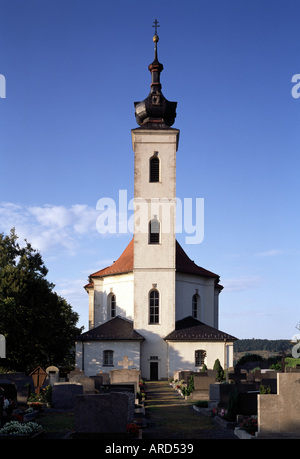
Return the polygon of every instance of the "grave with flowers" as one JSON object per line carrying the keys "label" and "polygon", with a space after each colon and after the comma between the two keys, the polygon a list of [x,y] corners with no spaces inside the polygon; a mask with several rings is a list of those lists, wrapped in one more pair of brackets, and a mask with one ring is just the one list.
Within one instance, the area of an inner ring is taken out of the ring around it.
{"label": "grave with flowers", "polygon": [[0,430],[0,439],[9,439],[13,440],[20,439],[31,439],[40,437],[43,433],[43,429],[42,426],[35,422],[29,422],[25,423],[15,420],[13,420],[6,423]]}

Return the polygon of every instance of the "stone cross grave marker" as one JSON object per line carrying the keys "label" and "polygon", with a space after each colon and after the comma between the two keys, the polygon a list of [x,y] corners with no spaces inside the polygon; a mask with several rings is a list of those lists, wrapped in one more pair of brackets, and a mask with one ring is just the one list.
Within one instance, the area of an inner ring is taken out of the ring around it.
{"label": "stone cross grave marker", "polygon": [[123,360],[122,361],[118,361],[118,366],[122,366],[124,370],[125,369],[128,369],[129,365],[133,365],[133,361],[129,361],[128,358],[128,356],[123,356]]}

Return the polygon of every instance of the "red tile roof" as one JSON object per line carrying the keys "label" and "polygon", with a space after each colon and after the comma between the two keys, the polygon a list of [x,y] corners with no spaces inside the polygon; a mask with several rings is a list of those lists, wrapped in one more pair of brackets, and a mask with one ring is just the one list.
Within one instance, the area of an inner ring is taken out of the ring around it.
{"label": "red tile roof", "polygon": [[133,238],[126,248],[118,259],[111,265],[90,275],[91,278],[96,277],[100,277],[117,274],[121,274],[133,271]]}
{"label": "red tile roof", "polygon": [[[133,271],[133,261],[134,239],[132,239],[126,248],[121,255],[113,264],[90,275],[90,283],[85,286],[85,288],[92,287],[92,279],[98,277],[102,277],[110,275],[114,275],[127,273]],[[178,272],[199,275],[214,278],[218,280],[219,276],[216,274],[201,267],[197,265],[191,260],[177,241],[176,242],[176,271]]]}

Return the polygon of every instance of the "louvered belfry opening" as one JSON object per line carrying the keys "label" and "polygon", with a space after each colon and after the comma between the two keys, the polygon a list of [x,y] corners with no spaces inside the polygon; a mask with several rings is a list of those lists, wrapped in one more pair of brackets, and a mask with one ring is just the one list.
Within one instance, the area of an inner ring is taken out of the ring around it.
{"label": "louvered belfry opening", "polygon": [[154,219],[149,222],[149,244],[159,244],[160,240],[160,224],[158,220]]}
{"label": "louvered belfry opening", "polygon": [[159,182],[159,159],[157,156],[150,158],[150,182]]}

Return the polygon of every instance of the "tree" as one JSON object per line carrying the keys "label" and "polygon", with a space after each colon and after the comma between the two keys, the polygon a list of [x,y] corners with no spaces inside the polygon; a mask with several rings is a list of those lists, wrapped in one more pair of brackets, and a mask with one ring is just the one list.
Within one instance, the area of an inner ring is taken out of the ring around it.
{"label": "tree", "polygon": [[213,370],[217,370],[217,379],[220,381],[224,380],[225,376],[225,373],[219,359],[216,359],[213,368]]}
{"label": "tree", "polygon": [[6,360],[0,363],[11,370],[29,372],[39,365],[46,367],[50,365],[62,366],[74,364],[74,356],[72,352],[75,337],[81,333],[82,329],[76,327],[79,317],[65,300],[54,292],[54,284],[48,282],[46,278],[48,271],[39,252],[32,248],[31,244],[25,240],[25,247],[20,247],[17,236],[13,228],[8,236],[0,232],[0,333],[6,337]]}

